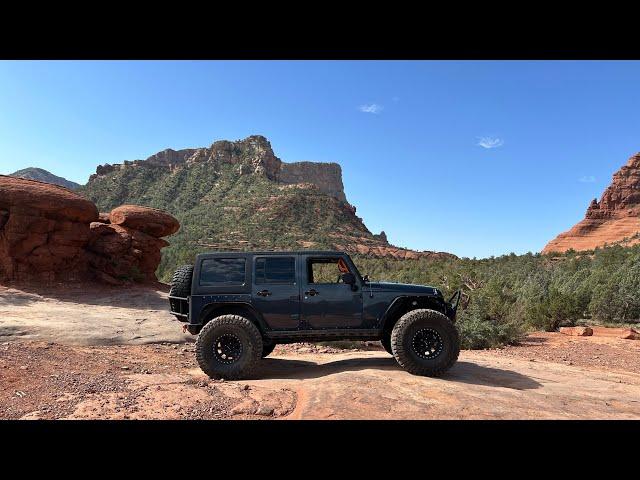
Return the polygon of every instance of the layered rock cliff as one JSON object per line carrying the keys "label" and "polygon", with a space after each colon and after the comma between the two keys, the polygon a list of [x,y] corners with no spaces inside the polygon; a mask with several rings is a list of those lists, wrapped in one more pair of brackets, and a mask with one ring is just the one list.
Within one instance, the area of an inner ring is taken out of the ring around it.
{"label": "layered rock cliff", "polygon": [[578,251],[589,250],[607,245],[619,244],[625,246],[640,243],[640,152],[627,159],[627,163],[617,172],[613,176],[612,182],[603,194],[600,200],[593,199],[586,212],[585,218],[569,230],[560,234],[545,246],[542,253],[563,252],[572,249]]}
{"label": "layered rock cliff", "polygon": [[275,156],[269,141],[263,136],[255,135],[235,142],[223,140],[214,142],[210,147],[178,150],[167,149],[157,153],[144,160],[125,161],[121,164],[98,166],[95,174],[90,177],[89,182],[109,173],[127,168],[146,167],[160,167],[172,171],[184,165],[192,165],[197,163],[208,164],[214,172],[224,165],[234,166],[239,175],[255,174],[264,176],[270,180],[284,184],[311,184],[316,186],[321,192],[334,197],[341,201],[346,202],[342,180],[341,166],[336,163],[303,162],[285,163]]}

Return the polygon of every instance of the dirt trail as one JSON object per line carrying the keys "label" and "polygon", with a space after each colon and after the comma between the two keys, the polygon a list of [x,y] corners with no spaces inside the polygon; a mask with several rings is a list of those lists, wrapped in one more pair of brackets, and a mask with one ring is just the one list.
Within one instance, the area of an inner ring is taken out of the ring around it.
{"label": "dirt trail", "polygon": [[437,379],[413,376],[402,370],[386,352],[360,351],[337,353],[294,353],[280,347],[262,362],[255,379],[235,382],[209,380],[195,364],[192,345],[151,345],[84,347],[22,341],[0,344],[0,418],[206,418],[375,419],[573,419],[640,418],[640,374],[615,370],[590,369],[553,362],[513,358],[490,352],[462,352],[460,360],[444,377]]}
{"label": "dirt trail", "polygon": [[181,334],[180,323],[166,312],[166,292],[161,285],[154,289],[67,289],[62,293],[29,293],[28,289],[12,290],[0,287],[0,418],[105,418],[304,419],[631,419],[640,419],[640,341],[592,337],[568,337],[550,332],[530,335],[521,345],[486,351],[462,351],[459,362],[441,379],[412,376],[400,368],[392,357],[382,351],[353,351],[303,346],[278,346],[272,355],[262,361],[254,379],[238,382],[209,380],[196,366],[191,336]]}

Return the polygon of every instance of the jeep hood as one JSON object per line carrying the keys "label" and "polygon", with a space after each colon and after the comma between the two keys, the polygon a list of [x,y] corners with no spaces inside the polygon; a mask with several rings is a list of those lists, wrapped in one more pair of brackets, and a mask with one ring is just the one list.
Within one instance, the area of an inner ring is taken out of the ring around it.
{"label": "jeep hood", "polygon": [[438,295],[441,293],[435,287],[420,285],[399,283],[387,282],[368,282],[364,287],[366,290],[369,286],[373,291],[401,293],[423,295]]}

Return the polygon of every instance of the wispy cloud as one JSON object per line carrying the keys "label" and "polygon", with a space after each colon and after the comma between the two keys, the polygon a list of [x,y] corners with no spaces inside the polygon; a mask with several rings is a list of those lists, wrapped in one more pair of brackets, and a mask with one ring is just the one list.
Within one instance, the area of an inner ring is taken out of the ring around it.
{"label": "wispy cloud", "polygon": [[578,179],[579,182],[584,183],[594,183],[596,180],[596,178],[592,175],[588,176],[583,176]]}
{"label": "wispy cloud", "polygon": [[364,104],[359,106],[358,109],[362,112],[367,113],[378,114],[383,110],[383,106],[373,103],[371,104]]}
{"label": "wispy cloud", "polygon": [[498,148],[504,144],[504,142],[502,139],[495,137],[479,137],[479,141],[478,141],[477,145],[482,147],[486,149]]}

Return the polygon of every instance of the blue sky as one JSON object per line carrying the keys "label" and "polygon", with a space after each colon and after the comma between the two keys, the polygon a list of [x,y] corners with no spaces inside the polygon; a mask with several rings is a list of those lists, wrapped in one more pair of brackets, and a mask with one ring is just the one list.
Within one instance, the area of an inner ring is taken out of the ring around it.
{"label": "blue sky", "polygon": [[540,250],[546,242],[581,219],[591,199],[600,195],[613,175],[640,146],[640,62],[451,61],[447,62],[408,61],[150,62],[0,62],[0,174],[35,165],[82,184],[99,164],[144,158],[163,149],[207,146],[219,139],[233,140],[260,133],[270,140],[276,154],[284,161],[334,161],[341,164],[347,197],[373,233],[385,230],[391,243],[404,247],[452,252],[461,256],[478,257]]}

